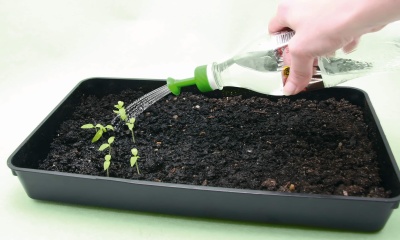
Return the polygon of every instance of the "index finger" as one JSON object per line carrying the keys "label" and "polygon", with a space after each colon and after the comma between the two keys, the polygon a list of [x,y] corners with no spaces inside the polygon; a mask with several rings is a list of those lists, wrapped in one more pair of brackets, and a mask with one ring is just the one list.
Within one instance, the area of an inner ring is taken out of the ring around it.
{"label": "index finger", "polygon": [[292,48],[290,48],[290,74],[285,82],[284,89],[284,95],[291,95],[296,94],[306,88],[309,83],[314,71],[313,66],[314,66],[315,58],[301,53],[296,50],[292,51]]}

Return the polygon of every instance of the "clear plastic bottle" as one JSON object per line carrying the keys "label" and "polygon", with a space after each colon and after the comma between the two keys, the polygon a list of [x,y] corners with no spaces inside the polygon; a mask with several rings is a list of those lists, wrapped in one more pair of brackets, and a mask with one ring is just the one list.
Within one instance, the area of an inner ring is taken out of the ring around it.
{"label": "clear plastic bottle", "polygon": [[[283,95],[283,86],[289,72],[289,68],[285,64],[285,54],[288,50],[287,45],[294,32],[285,32],[270,36],[266,34],[245,48],[243,52],[225,61],[218,63],[213,63],[197,67],[193,78],[178,80],[168,77],[167,84],[172,93],[176,95],[180,94],[181,87],[192,85],[196,85],[200,91],[207,92],[229,86],[249,89],[258,92],[270,95]],[[386,34],[372,33],[363,36],[357,50],[347,54],[338,51],[334,57],[328,58],[319,58],[315,73],[308,86],[305,90],[331,87],[341,83],[364,75],[373,72],[396,70],[400,70],[400,37],[388,37]]]}

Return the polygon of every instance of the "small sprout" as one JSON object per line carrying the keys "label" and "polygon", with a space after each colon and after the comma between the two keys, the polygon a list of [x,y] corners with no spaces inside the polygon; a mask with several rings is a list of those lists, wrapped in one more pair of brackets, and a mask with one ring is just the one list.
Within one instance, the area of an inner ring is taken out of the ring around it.
{"label": "small sprout", "polygon": [[130,118],[129,121],[126,122],[126,124],[132,135],[132,141],[135,142],[134,135],[134,131],[133,131],[135,120],[135,118]]}
{"label": "small sprout", "polygon": [[126,121],[127,119],[126,111],[124,107],[124,102],[120,101],[119,100],[117,105],[115,105],[113,106],[119,110],[114,110],[114,113],[118,114],[120,116],[121,120]]}
{"label": "small sprout", "polygon": [[109,125],[106,125],[110,127],[104,127],[104,126],[100,124],[96,124],[96,126],[95,126],[97,130],[96,134],[95,135],[92,140],[92,143],[96,142],[102,137],[103,133],[107,132],[107,129],[113,130],[113,127]]}
{"label": "small sprout", "polygon": [[123,107],[124,106],[124,102],[122,101],[118,101],[118,104],[114,106],[119,109]]}
{"label": "small sprout", "polygon": [[130,161],[131,166],[132,168],[135,164],[136,165],[137,173],[140,174],[140,173],[137,161],[139,159],[137,158],[141,158],[138,155],[138,150],[136,148],[132,148],[134,149],[131,149],[131,152],[133,156],[131,156]]}
{"label": "small sprout", "polygon": [[99,151],[103,151],[104,150],[110,146],[108,143],[105,143],[101,145],[99,149]]}
{"label": "small sprout", "polygon": [[124,121],[130,131],[132,135],[132,141],[135,142],[134,134],[133,130],[135,121],[135,118],[129,118],[128,120],[128,117],[126,113],[126,111],[124,107],[124,102],[120,101],[118,101],[118,104],[113,106],[119,110],[114,110],[115,113],[119,115],[122,121]]}
{"label": "small sprout", "polygon": [[108,170],[108,169],[110,165],[111,155],[105,155],[104,169],[105,171]]}
{"label": "small sprout", "polygon": [[89,129],[94,128],[96,132],[92,140],[92,143],[97,142],[102,136],[105,131],[106,133],[108,128],[110,130],[114,130],[114,129],[111,125],[107,125],[105,128],[103,125],[99,124],[94,125],[92,124],[86,124],[80,127],[83,129]]}
{"label": "small sprout", "polygon": [[108,150],[109,150],[107,155],[105,155],[104,160],[105,158],[104,166],[104,170],[107,171],[107,176],[109,176],[109,170],[108,170],[110,165],[111,155],[111,145],[114,141],[115,137],[113,136],[109,138],[107,142],[109,143],[104,143],[99,147],[99,151],[103,151],[108,148]]}
{"label": "small sprout", "polygon": [[99,147],[99,151],[102,151],[108,148],[109,148],[109,151],[111,151],[111,145],[114,141],[115,137],[113,136],[109,138],[107,142],[109,143],[105,143],[103,144]]}
{"label": "small sprout", "polygon": [[134,125],[135,121],[135,118],[130,118],[128,122],[126,123],[129,129],[132,130],[133,130]]}

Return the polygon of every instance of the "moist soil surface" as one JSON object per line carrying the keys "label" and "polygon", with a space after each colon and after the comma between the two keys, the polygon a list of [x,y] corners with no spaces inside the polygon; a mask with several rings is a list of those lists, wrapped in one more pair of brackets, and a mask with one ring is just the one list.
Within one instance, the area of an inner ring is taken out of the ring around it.
{"label": "moist soil surface", "polygon": [[[82,125],[90,123],[108,125],[116,115],[113,107],[119,101],[123,101],[127,104],[146,94],[140,91],[126,90],[118,94],[111,94],[101,98],[94,96],[82,96],[81,104],[77,106],[71,118],[62,123],[57,135],[51,145],[50,153],[39,165],[39,169],[99,176],[106,176],[103,166],[108,149],[103,151],[98,150],[101,144],[106,143],[109,137],[115,136],[111,152],[112,157],[109,172],[110,177],[171,183],[288,192],[371,197],[390,197],[390,192],[384,189],[380,178],[376,152],[368,135],[369,128],[365,122],[362,110],[346,101],[331,99],[321,101],[307,100],[272,99],[260,97],[247,98],[240,96],[217,98],[207,97],[200,94],[183,93],[179,96],[169,95],[157,102],[136,118],[134,129],[135,144],[132,140],[132,136],[126,125],[118,123],[114,131],[107,131],[99,141],[92,144],[91,140],[95,134],[95,129],[81,129]],[[130,166],[131,148],[137,148],[140,156],[138,163],[140,175],[135,167]]]}

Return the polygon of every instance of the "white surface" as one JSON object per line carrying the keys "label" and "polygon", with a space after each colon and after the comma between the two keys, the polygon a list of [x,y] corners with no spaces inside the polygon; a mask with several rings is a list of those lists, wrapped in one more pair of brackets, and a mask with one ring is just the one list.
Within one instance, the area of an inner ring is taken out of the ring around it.
{"label": "white surface", "polygon": [[[267,31],[268,20],[275,11],[277,1],[253,0],[198,1],[126,0],[112,1],[86,0],[60,1],[42,0],[30,1],[16,0],[10,1],[0,0],[0,106],[1,118],[0,157],[2,164],[0,171],[0,219],[1,239],[269,239],[396,239],[400,234],[400,210],[395,211],[383,231],[375,234],[365,234],[270,225],[265,225],[195,219],[69,205],[37,201],[28,198],[18,180],[6,166],[6,159],[40,122],[81,79],[96,77],[157,78],[165,79],[170,76],[178,78],[191,76],[195,66],[228,57],[260,32]],[[363,88],[369,93],[396,158],[400,160],[400,130],[397,126],[400,121],[399,98],[400,80],[397,73],[377,76],[353,81],[348,84]]]}

